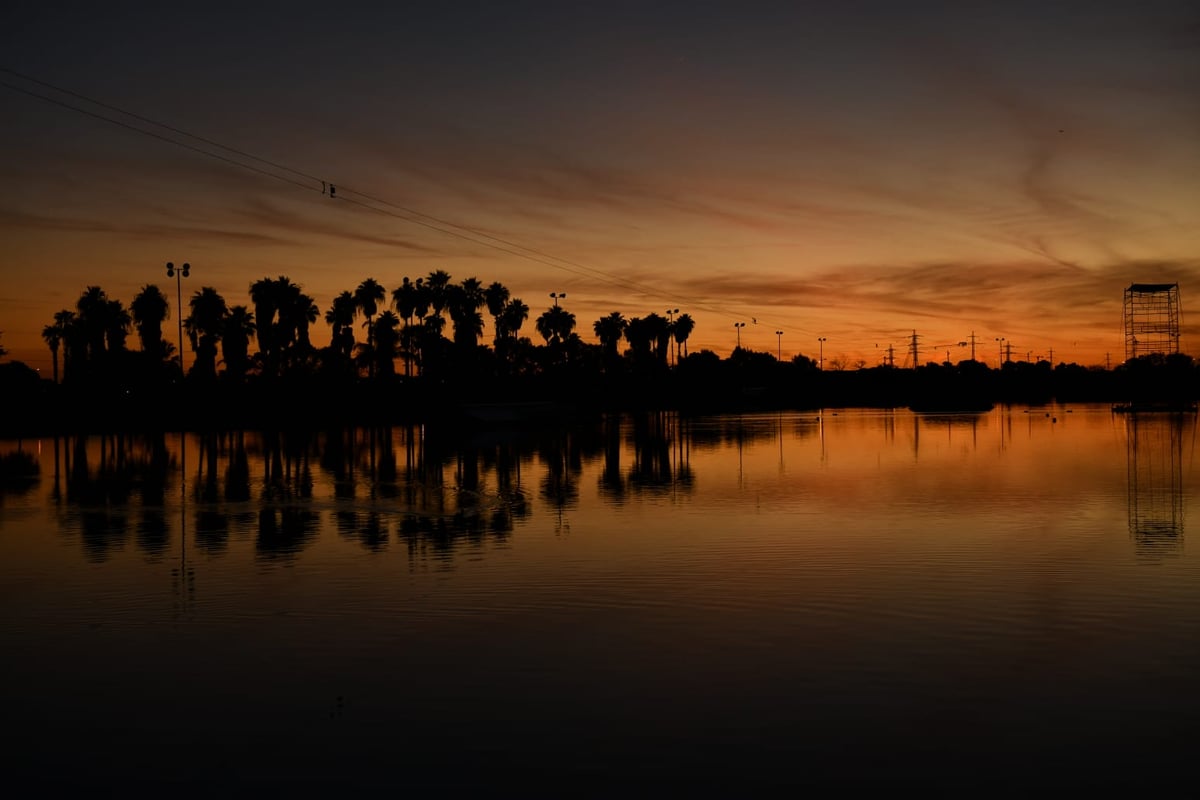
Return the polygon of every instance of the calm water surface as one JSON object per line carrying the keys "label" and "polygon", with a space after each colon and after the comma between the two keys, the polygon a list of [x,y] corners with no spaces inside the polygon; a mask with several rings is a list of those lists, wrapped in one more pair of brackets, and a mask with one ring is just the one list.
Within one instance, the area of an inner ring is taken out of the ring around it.
{"label": "calm water surface", "polygon": [[47,786],[131,788],[221,794],[237,788],[290,791],[475,789],[498,794],[657,794],[670,789],[741,792],[809,785],[909,785],[966,790],[1191,783],[1200,701],[1200,588],[1195,545],[1195,417],[1113,415],[1106,407],[1002,408],[984,415],[933,416],[854,410],[680,419],[672,415],[615,418],[564,429],[470,433],[402,428],[336,434],[115,437],[1,442],[6,474],[0,501],[0,618],[10,764]]}

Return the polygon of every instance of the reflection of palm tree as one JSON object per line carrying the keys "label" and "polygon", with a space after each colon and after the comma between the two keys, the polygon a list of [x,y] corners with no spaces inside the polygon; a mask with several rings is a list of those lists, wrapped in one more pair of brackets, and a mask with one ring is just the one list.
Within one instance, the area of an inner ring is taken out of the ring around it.
{"label": "reflection of palm tree", "polygon": [[162,332],[162,323],[169,315],[169,302],[157,285],[150,284],[142,287],[131,304],[130,309],[144,352],[150,355],[155,362],[162,362],[165,357]]}
{"label": "reflection of palm tree", "polygon": [[214,378],[216,373],[217,344],[221,339],[227,308],[225,301],[213,287],[203,287],[193,295],[189,305],[191,312],[185,322],[185,328],[189,335],[195,355],[192,371],[199,377]]}

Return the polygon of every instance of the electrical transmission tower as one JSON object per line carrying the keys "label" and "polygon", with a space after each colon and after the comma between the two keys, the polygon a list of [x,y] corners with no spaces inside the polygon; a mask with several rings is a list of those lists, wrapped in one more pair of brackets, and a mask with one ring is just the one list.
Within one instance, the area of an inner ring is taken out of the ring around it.
{"label": "electrical transmission tower", "polygon": [[1171,354],[1179,352],[1179,343],[1181,314],[1178,283],[1165,284],[1131,284],[1124,292],[1124,327],[1126,360],[1153,353]]}

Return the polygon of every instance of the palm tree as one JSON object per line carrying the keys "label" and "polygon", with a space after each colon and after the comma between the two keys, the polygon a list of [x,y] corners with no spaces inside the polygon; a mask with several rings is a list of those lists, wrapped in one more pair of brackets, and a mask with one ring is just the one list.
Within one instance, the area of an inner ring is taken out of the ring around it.
{"label": "palm tree", "polygon": [[299,286],[293,284],[286,296],[285,303],[280,310],[280,325],[285,335],[284,344],[286,348],[299,351],[303,356],[312,350],[308,328],[320,318],[320,310],[313,299],[301,291]]}
{"label": "palm tree", "polygon": [[195,356],[192,372],[201,378],[215,379],[217,346],[221,339],[225,320],[228,312],[225,300],[213,287],[203,287],[191,297],[189,305],[191,312],[185,322],[185,328],[190,338]]}
{"label": "palm tree", "polygon": [[454,326],[454,340],[457,345],[466,348],[474,348],[482,334],[483,319],[479,311],[485,301],[482,285],[476,278],[468,278],[460,284],[450,284],[446,290],[447,307]]}
{"label": "palm tree", "polygon": [[359,284],[353,293],[357,307],[367,319],[365,326],[367,330],[367,343],[369,347],[372,343],[373,319],[378,310],[378,304],[385,300],[387,293],[383,286],[372,278],[367,278]]}
{"label": "palm tree", "polygon": [[109,353],[121,352],[125,350],[125,344],[132,321],[130,313],[119,300],[109,300],[105,312],[105,337],[107,344],[107,349]]}
{"label": "palm tree", "polygon": [[635,316],[628,321],[625,331],[625,338],[629,342],[632,361],[635,366],[640,366],[650,361],[652,354],[651,348],[653,339],[652,325],[645,319]]}
{"label": "palm tree", "polygon": [[59,381],[58,376],[58,354],[63,331],[57,324],[45,326],[42,331],[42,337],[46,342],[52,353],[53,380],[56,385]]}
{"label": "palm tree", "polygon": [[354,343],[353,324],[358,312],[358,307],[352,292],[344,291],[335,297],[329,309],[325,315],[325,322],[331,326],[331,348],[342,357],[349,359],[352,354]]}
{"label": "palm tree", "polygon": [[603,348],[605,356],[609,363],[614,363],[618,357],[618,345],[625,332],[628,323],[620,312],[615,311],[610,314],[595,321],[593,325],[593,329]]}
{"label": "palm tree", "polygon": [[98,286],[88,286],[81,295],[76,304],[77,316],[86,350],[85,356],[93,363],[99,363],[105,353],[105,338],[109,325],[108,321],[109,303],[106,293]]}
{"label": "palm tree", "polygon": [[447,289],[451,281],[451,276],[446,272],[439,269],[430,273],[426,280],[430,306],[434,315],[440,317],[448,302]]}
{"label": "palm tree", "polygon": [[380,377],[392,377],[395,373],[394,361],[399,352],[400,334],[400,319],[394,311],[386,310],[381,314],[376,322],[372,355],[376,363],[375,374]]}
{"label": "palm tree", "polygon": [[150,355],[156,362],[164,360],[164,354],[162,328],[163,321],[169,316],[169,302],[161,290],[155,284],[149,284],[142,287],[131,304],[130,309],[144,352]]}
{"label": "palm tree", "polygon": [[431,302],[431,291],[428,285],[427,286],[423,278],[417,278],[414,284],[415,288],[414,305],[414,316],[419,319],[423,319],[427,314],[429,310]]}
{"label": "palm tree", "polygon": [[239,381],[245,377],[249,363],[249,340],[257,333],[253,314],[245,305],[236,305],[229,308],[223,322],[221,340],[221,349],[227,377]]}
{"label": "palm tree", "polygon": [[79,323],[75,312],[68,309],[64,309],[54,314],[54,325],[59,329],[63,348],[63,363],[62,378],[65,383],[74,374],[75,366],[85,357],[84,353],[86,346],[82,336],[82,329]]}
{"label": "palm tree", "polygon": [[492,282],[484,291],[484,298],[489,313],[493,317],[495,330],[494,335],[494,343],[498,344],[502,336],[502,330],[500,324],[500,317],[503,313],[510,296],[509,290],[501,282]]}
{"label": "palm tree", "polygon": [[[260,352],[266,364],[271,365],[276,354],[275,333],[275,317],[280,304],[280,284],[291,281],[281,275],[278,281],[265,277],[251,284],[249,292],[254,308],[254,315],[257,322],[257,338]],[[273,374],[274,370],[269,368],[268,372]]]}
{"label": "palm tree", "polygon": [[519,337],[520,329],[527,320],[529,313],[529,307],[519,298],[512,298],[505,306],[499,318],[502,331],[505,337],[515,339]]}
{"label": "palm tree", "polygon": [[411,324],[417,300],[417,285],[410,281],[409,277],[403,277],[401,285],[392,291],[392,302],[400,318],[404,321],[405,325]]}
{"label": "palm tree", "polygon": [[562,307],[556,305],[551,307],[538,318],[535,323],[536,330],[547,342],[552,347],[560,346],[570,335],[574,329],[576,322],[575,316]]}
{"label": "palm tree", "polygon": [[694,329],[695,323],[688,313],[684,313],[675,318],[673,335],[677,346],[676,360],[679,361],[679,348],[682,347],[683,358],[687,356],[687,349],[686,345],[687,341]]}

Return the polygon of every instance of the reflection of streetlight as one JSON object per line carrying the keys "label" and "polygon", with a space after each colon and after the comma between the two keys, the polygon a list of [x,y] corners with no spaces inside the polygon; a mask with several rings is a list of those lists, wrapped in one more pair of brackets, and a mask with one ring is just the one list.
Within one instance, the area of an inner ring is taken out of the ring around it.
{"label": "reflection of streetlight", "polygon": [[818,337],[819,347],[819,370],[823,371],[823,343],[828,339],[825,337]]}
{"label": "reflection of streetlight", "polygon": [[777,361],[781,361],[781,338],[783,331],[779,330],[776,330],[775,333],[777,336]]}
{"label": "reflection of streetlight", "polygon": [[177,282],[177,316],[179,335],[179,355],[181,374],[184,374],[183,312],[181,296],[181,279],[189,276],[190,264],[186,262],[177,269],[172,262],[166,262],[167,278],[175,277]]}
{"label": "reflection of streetlight", "polygon": [[1002,366],[1003,362],[1003,342],[1006,341],[1005,337],[996,337],[995,340],[998,344],[998,369]]}
{"label": "reflection of streetlight", "polygon": [[568,295],[564,292],[552,292],[548,295],[554,299],[554,306],[558,308],[558,299],[565,299]]}
{"label": "reflection of streetlight", "polygon": [[734,326],[737,333],[737,349],[741,349],[740,340],[740,331],[743,326],[744,328],[746,323],[742,322],[735,322]]}

